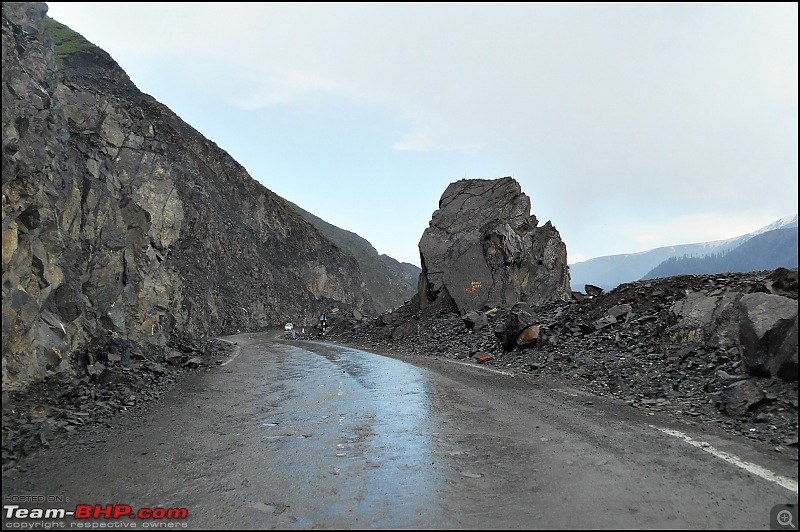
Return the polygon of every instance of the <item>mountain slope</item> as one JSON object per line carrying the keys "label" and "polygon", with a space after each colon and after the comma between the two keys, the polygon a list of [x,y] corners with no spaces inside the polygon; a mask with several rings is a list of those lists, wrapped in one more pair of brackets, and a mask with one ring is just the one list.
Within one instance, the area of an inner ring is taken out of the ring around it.
{"label": "mountain slope", "polygon": [[781,268],[796,268],[798,264],[798,227],[775,229],[755,236],[727,253],[702,257],[674,257],[663,262],[644,276],[642,280],[688,274],[707,274],[731,272],[748,272],[770,270]]}
{"label": "mountain slope", "polygon": [[386,255],[379,255],[377,251],[366,239],[354,233],[337,227],[325,221],[294,204],[289,202],[293,207],[325,236],[342,249],[354,257],[359,264],[367,289],[371,296],[377,311],[382,312],[392,310],[410,300],[417,290],[417,282],[421,269],[413,264],[401,263]]}
{"label": "mountain slope", "polygon": [[745,235],[729,239],[709,242],[662,247],[640,253],[615,255],[599,257],[570,265],[571,288],[575,291],[583,291],[585,284],[591,284],[609,290],[623,283],[639,280],[664,261],[674,257],[700,257],[725,253],[739,246],[753,237],[774,229],[797,227],[799,218],[795,215],[791,217],[786,217]]}
{"label": "mountain slope", "polygon": [[245,169],[225,152],[152,97],[140,92],[109,54],[47,17],[44,3],[2,3],[3,248],[3,388],[21,388],[50,374],[78,372],[106,352],[116,334],[132,342],[137,353],[156,361],[172,347],[196,339],[280,325],[289,320],[315,319],[324,308],[337,307],[375,312],[356,259],[334,245],[288,203],[250,177]]}

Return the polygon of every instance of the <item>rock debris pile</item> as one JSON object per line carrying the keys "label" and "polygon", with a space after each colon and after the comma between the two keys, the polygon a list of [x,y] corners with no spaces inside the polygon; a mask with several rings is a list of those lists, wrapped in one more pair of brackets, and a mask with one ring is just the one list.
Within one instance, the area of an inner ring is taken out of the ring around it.
{"label": "rock debris pile", "polygon": [[520,304],[459,315],[454,305],[443,305],[421,311],[411,303],[371,320],[340,319],[333,323],[327,338],[367,348],[418,355],[454,358],[495,367],[568,381],[574,386],[597,395],[615,398],[639,409],[673,415],[692,425],[714,424],[731,433],[772,445],[776,451],[796,454],[798,409],[797,330],[797,270],[780,269],[769,272],[679,276],[624,284],[607,293],[587,284],[587,294],[574,293],[571,301],[550,302],[539,306]]}
{"label": "rock debris pile", "polygon": [[4,473],[17,465],[19,459],[50,446],[60,438],[76,432],[82,427],[99,423],[111,427],[114,416],[123,411],[156,400],[178,379],[187,374],[202,370],[229,356],[233,345],[215,339],[198,342],[176,341],[167,354],[157,357],[134,349],[126,339],[117,338],[108,344],[96,346],[90,350],[85,375],[77,378],[64,373],[55,373],[46,379],[33,385],[23,392],[3,392],[2,411],[2,460]]}

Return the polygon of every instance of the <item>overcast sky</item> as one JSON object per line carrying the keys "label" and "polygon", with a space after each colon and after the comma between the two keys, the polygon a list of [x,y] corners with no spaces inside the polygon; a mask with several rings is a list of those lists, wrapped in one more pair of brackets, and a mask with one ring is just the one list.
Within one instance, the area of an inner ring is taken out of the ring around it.
{"label": "overcast sky", "polygon": [[570,264],[598,256],[644,251],[662,246],[725,239],[750,232],[798,211],[798,3],[721,4],[373,3],[89,3],[49,2],[49,14],[110,53],[141,91],[149,93],[230,154],[267,188],[331,223],[367,238],[380,253],[419,265],[418,243],[447,184],[465,178],[493,179],[510,175],[519,181],[541,225],[550,219],[566,244]]}

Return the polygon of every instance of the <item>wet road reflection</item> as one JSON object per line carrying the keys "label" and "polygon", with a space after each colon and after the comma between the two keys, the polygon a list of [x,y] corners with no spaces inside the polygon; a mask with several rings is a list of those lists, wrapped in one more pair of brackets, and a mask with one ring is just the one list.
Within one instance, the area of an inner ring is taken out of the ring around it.
{"label": "wet road reflection", "polygon": [[428,526],[440,520],[438,504],[433,504],[441,480],[436,471],[432,413],[422,371],[406,363],[350,348],[328,346],[306,349],[294,345],[270,344],[263,355],[270,358],[261,420],[264,443],[281,466],[275,469],[284,477],[274,480],[292,492],[295,499],[292,513],[304,520],[295,524],[300,527],[319,525],[336,527],[406,528]]}

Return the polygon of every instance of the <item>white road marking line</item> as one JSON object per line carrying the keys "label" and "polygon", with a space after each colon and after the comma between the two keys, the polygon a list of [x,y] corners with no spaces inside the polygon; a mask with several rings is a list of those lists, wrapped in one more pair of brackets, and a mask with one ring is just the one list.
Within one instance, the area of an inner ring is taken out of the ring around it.
{"label": "white road marking line", "polygon": [[775,483],[797,494],[798,492],[798,481],[778,475],[758,465],[744,461],[732,454],[716,449],[707,442],[694,440],[687,435],[679,431],[649,425],[650,427],[658,430],[666,434],[682,439],[687,443],[693,446],[703,450],[721,459],[745,470],[764,479]]}
{"label": "white road marking line", "polygon": [[216,338],[216,339],[236,346],[234,353],[228,360],[223,363],[219,364],[219,366],[225,366],[230,363],[239,355],[240,351],[240,346],[238,346],[236,342],[234,342],[224,339],[220,338]]}
{"label": "white road marking line", "polygon": [[551,391],[559,392],[569,396],[572,397],[578,397],[578,394],[573,392],[562,389],[554,388],[555,389],[551,389]]}
{"label": "white road marking line", "polygon": [[507,372],[502,370],[498,370],[487,366],[478,365],[471,363],[461,362],[456,360],[446,359],[440,359],[452,363],[472,368],[478,369],[495,373],[507,376],[514,377],[516,373]]}
{"label": "white road marking line", "polygon": [[221,366],[225,366],[232,362],[239,354],[239,353],[238,349],[231,358],[223,363],[219,364]]}
{"label": "white road marking line", "polygon": [[554,388],[550,390],[557,392],[567,395],[571,397],[577,397],[581,395],[591,397],[598,397],[593,394],[580,390],[571,388],[567,389],[558,388]]}

